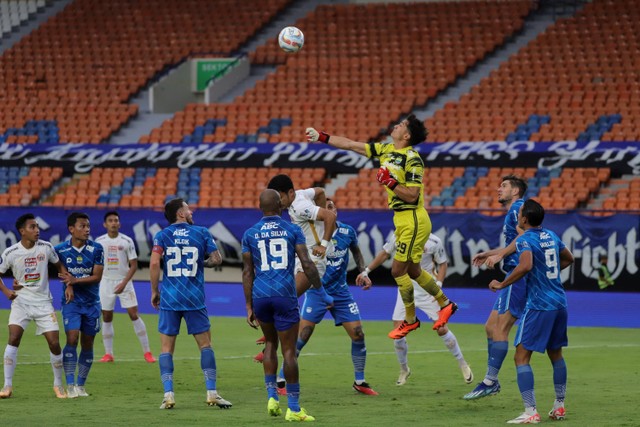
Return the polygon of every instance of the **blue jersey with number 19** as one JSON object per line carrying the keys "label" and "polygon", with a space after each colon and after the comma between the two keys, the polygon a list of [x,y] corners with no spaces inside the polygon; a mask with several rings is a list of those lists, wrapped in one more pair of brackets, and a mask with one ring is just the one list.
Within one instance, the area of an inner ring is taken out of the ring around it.
{"label": "blue jersey with number 19", "polygon": [[200,310],[206,307],[205,303],[204,280],[204,259],[210,254],[218,249],[208,229],[204,227],[183,223],[176,223],[169,226],[155,235],[153,251],[162,255],[163,263],[163,278],[161,288],[160,308],[163,310],[180,311]]}
{"label": "blue jersey with number 19", "polygon": [[284,220],[278,216],[266,216],[244,233],[242,241],[242,253],[251,253],[255,271],[255,276],[252,294],[252,299],[272,297],[286,297],[297,298],[294,274],[296,245],[306,245],[306,239],[300,227]]}
{"label": "blue jersey with number 19", "polygon": [[526,309],[545,311],[557,310],[567,307],[567,300],[560,276],[560,252],[566,247],[554,232],[543,228],[529,229],[515,241],[518,258],[523,252],[530,251],[533,257],[533,267],[525,277],[527,292]]}

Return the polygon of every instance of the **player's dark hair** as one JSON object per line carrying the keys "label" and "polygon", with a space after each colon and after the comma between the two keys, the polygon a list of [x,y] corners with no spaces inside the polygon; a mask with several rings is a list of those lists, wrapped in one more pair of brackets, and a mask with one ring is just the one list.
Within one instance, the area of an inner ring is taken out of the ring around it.
{"label": "player's dark hair", "polygon": [[76,223],[78,219],[85,219],[89,220],[89,216],[87,214],[80,212],[73,212],[68,216],[67,221],[67,226],[70,227],[75,226]]}
{"label": "player's dark hair", "polygon": [[267,188],[275,190],[281,193],[287,193],[294,188],[293,182],[289,176],[284,174],[280,174],[273,177],[269,182]]}
{"label": "player's dark hair", "polygon": [[522,207],[522,216],[526,218],[531,226],[536,227],[541,225],[544,219],[545,213],[544,209],[541,204],[536,201],[532,199],[527,199],[524,203]]}
{"label": "player's dark hair", "polygon": [[411,114],[406,118],[407,122],[407,129],[410,135],[409,144],[412,146],[419,144],[426,140],[428,132],[423,121],[419,120],[414,114]]}
{"label": "player's dark hair", "polygon": [[502,182],[506,181],[510,181],[509,182],[512,187],[517,187],[519,191],[519,197],[522,198],[525,194],[527,190],[528,186],[525,180],[515,175],[511,174],[502,177]]}
{"label": "player's dark hair", "polygon": [[106,222],[107,218],[110,216],[114,215],[119,218],[120,218],[118,212],[116,211],[109,211],[105,213],[104,217],[103,222]]}
{"label": "player's dark hair", "polygon": [[172,224],[177,221],[177,215],[178,211],[182,208],[184,203],[185,203],[184,199],[180,198],[176,198],[171,200],[165,204],[164,213],[165,218]]}
{"label": "player's dark hair", "polygon": [[15,225],[15,226],[18,231],[19,232],[25,225],[28,220],[35,220],[35,216],[31,213],[26,213],[28,214],[24,214],[17,218]]}

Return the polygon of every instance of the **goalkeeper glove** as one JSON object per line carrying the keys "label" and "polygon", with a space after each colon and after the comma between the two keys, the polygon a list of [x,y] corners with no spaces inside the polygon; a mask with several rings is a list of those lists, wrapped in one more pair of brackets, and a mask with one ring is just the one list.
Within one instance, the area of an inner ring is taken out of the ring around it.
{"label": "goalkeeper glove", "polygon": [[386,186],[391,190],[394,190],[398,183],[396,179],[392,177],[388,169],[384,167],[380,167],[378,171],[376,177],[377,181],[382,184]]}
{"label": "goalkeeper glove", "polygon": [[307,128],[306,131],[307,142],[315,142],[320,141],[320,142],[328,144],[330,136],[328,133],[321,131],[319,132],[313,128]]}

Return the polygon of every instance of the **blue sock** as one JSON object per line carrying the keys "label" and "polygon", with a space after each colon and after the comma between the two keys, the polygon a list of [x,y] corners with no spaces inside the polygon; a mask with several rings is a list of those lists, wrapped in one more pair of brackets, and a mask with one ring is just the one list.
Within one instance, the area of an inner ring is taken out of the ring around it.
{"label": "blue sock", "polygon": [[86,350],[81,350],[78,360],[78,374],[77,385],[84,386],[93,362],[94,353],[93,350],[85,351]]}
{"label": "blue sock", "polygon": [[298,356],[301,351],[307,343],[307,341],[304,341],[299,338],[298,338],[296,342],[296,356]]}
{"label": "blue sock", "polygon": [[265,385],[267,390],[268,396],[268,398],[273,398],[277,400],[279,400],[279,398],[276,389],[276,376],[275,374],[271,375],[266,375],[265,373]]}
{"label": "blue sock", "polygon": [[161,353],[159,356],[159,363],[161,378],[164,388],[164,393],[173,391],[173,374],[174,368],[173,361],[171,353]]}
{"label": "blue sock", "polygon": [[351,356],[354,368],[356,382],[360,381],[361,382],[365,380],[365,375],[364,373],[366,361],[366,348],[364,339],[358,341],[352,340],[351,352]]}
{"label": "blue sock", "polygon": [[565,361],[563,358],[552,363],[553,369],[553,379],[556,396],[556,400],[559,402],[564,402],[566,390],[567,376],[567,370]]}
{"label": "blue sock", "polygon": [[293,412],[299,412],[300,410],[299,400],[300,390],[300,383],[291,384],[287,383],[286,386],[288,401],[288,408]]}
{"label": "blue sock", "polygon": [[517,381],[518,385],[523,401],[525,408],[536,408],[536,402],[534,390],[534,376],[530,365],[525,365],[517,366]]}
{"label": "blue sock", "polygon": [[491,350],[494,340],[490,338],[487,338],[487,354],[488,356],[487,363],[488,365],[491,355]]}
{"label": "blue sock", "polygon": [[67,385],[75,384],[75,374],[77,362],[77,348],[67,344],[63,350],[63,364]]}
{"label": "blue sock", "polygon": [[201,350],[201,367],[204,374],[205,382],[207,390],[216,390],[216,377],[217,379],[216,366],[215,355],[213,349],[210,347],[206,347]]}
{"label": "blue sock", "polygon": [[497,381],[499,372],[508,352],[508,341],[494,341],[491,346],[491,349],[489,355],[489,360],[487,373],[485,379],[493,382]]}

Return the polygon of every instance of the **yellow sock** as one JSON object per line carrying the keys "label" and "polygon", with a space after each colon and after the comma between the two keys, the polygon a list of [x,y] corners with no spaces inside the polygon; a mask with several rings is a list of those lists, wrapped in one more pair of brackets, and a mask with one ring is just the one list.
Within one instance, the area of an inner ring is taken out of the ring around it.
{"label": "yellow sock", "polygon": [[399,288],[400,294],[402,299],[405,306],[405,320],[409,323],[414,323],[416,320],[416,314],[414,300],[414,292],[413,285],[410,278],[408,274],[404,274],[404,275],[394,278]]}
{"label": "yellow sock", "polygon": [[422,270],[421,274],[415,279],[417,283],[431,295],[435,298],[438,303],[440,307],[444,307],[449,303],[448,299],[441,289],[436,283],[434,277],[424,270]]}

